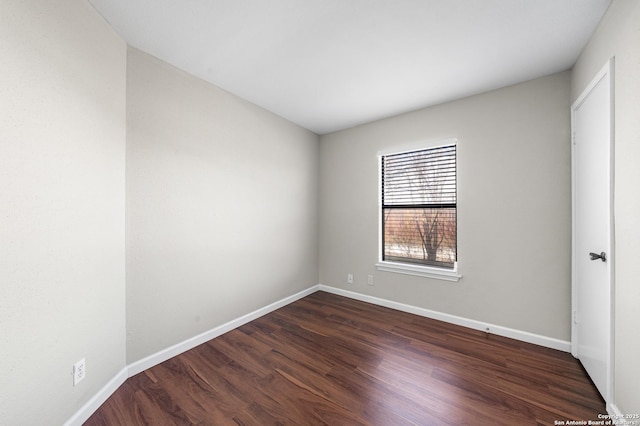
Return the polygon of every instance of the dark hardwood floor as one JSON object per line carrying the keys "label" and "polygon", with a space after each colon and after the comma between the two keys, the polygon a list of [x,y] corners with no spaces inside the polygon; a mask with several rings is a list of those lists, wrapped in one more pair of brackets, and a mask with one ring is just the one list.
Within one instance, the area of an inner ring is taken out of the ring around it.
{"label": "dark hardwood floor", "polygon": [[604,404],[580,364],[569,354],[321,292],[317,292],[156,366],[127,380],[84,425],[270,425],[274,424],[309,425],[553,425],[556,420],[597,420],[598,413],[605,413]]}

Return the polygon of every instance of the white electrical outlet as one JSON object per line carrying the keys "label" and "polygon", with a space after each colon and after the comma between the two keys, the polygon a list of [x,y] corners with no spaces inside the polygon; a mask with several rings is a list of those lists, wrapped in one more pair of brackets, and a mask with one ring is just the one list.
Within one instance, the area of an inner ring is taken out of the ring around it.
{"label": "white electrical outlet", "polygon": [[354,278],[353,274],[349,273],[347,276],[347,283],[352,284],[353,284],[354,280]]}
{"label": "white electrical outlet", "polygon": [[86,372],[85,359],[83,358],[75,364],[74,363],[73,370],[73,382],[74,386],[75,386],[86,377]]}
{"label": "white electrical outlet", "polygon": [[371,286],[375,285],[374,284],[374,279],[373,275],[368,275],[367,278],[367,284]]}

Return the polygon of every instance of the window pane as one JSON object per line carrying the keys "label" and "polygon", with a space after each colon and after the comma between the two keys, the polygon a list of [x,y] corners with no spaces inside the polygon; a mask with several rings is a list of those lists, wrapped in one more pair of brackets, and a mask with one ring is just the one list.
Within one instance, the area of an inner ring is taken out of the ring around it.
{"label": "window pane", "polygon": [[383,200],[385,206],[395,205],[424,204],[456,204],[456,146],[446,146],[432,149],[391,155],[383,157]]}
{"label": "window pane", "polygon": [[456,208],[383,208],[384,247],[383,260],[407,262],[446,268],[453,268],[456,260]]}

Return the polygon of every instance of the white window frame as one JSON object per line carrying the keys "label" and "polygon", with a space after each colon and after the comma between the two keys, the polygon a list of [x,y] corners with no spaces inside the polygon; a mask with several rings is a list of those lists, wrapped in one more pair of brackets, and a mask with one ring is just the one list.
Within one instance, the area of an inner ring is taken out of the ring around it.
{"label": "white window frame", "polygon": [[[462,277],[458,272],[458,261],[455,262],[453,269],[449,269],[405,263],[387,261],[382,260],[384,247],[383,248],[382,223],[383,219],[382,210],[382,160],[384,156],[413,151],[431,149],[446,146],[455,145],[457,150],[458,141],[454,138],[429,142],[422,142],[415,144],[409,144],[379,151],[377,156],[378,164],[378,260],[375,265],[377,270],[382,271],[449,281],[456,282]],[[456,182],[459,179],[456,173]],[[458,214],[456,214],[456,220],[458,220]]]}

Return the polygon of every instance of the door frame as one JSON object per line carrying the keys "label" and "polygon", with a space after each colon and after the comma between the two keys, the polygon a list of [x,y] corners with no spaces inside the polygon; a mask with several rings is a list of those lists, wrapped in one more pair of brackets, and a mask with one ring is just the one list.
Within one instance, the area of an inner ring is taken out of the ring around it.
{"label": "door frame", "polygon": [[614,57],[612,56],[571,106],[571,175],[572,182],[571,186],[572,200],[572,242],[571,255],[572,279],[571,342],[571,352],[574,357],[578,358],[577,300],[576,261],[577,257],[576,248],[576,189],[577,181],[575,159],[575,111],[587,98],[602,79],[608,76],[609,80],[610,108],[609,165],[608,163],[609,187],[609,248],[607,265],[610,284],[610,313],[609,350],[607,356],[607,373],[606,394],[602,396],[607,406],[607,409],[610,413],[614,402],[614,345],[615,329],[614,325],[615,313],[615,257],[614,198],[614,164],[615,120],[614,109],[615,105],[614,66]]}

